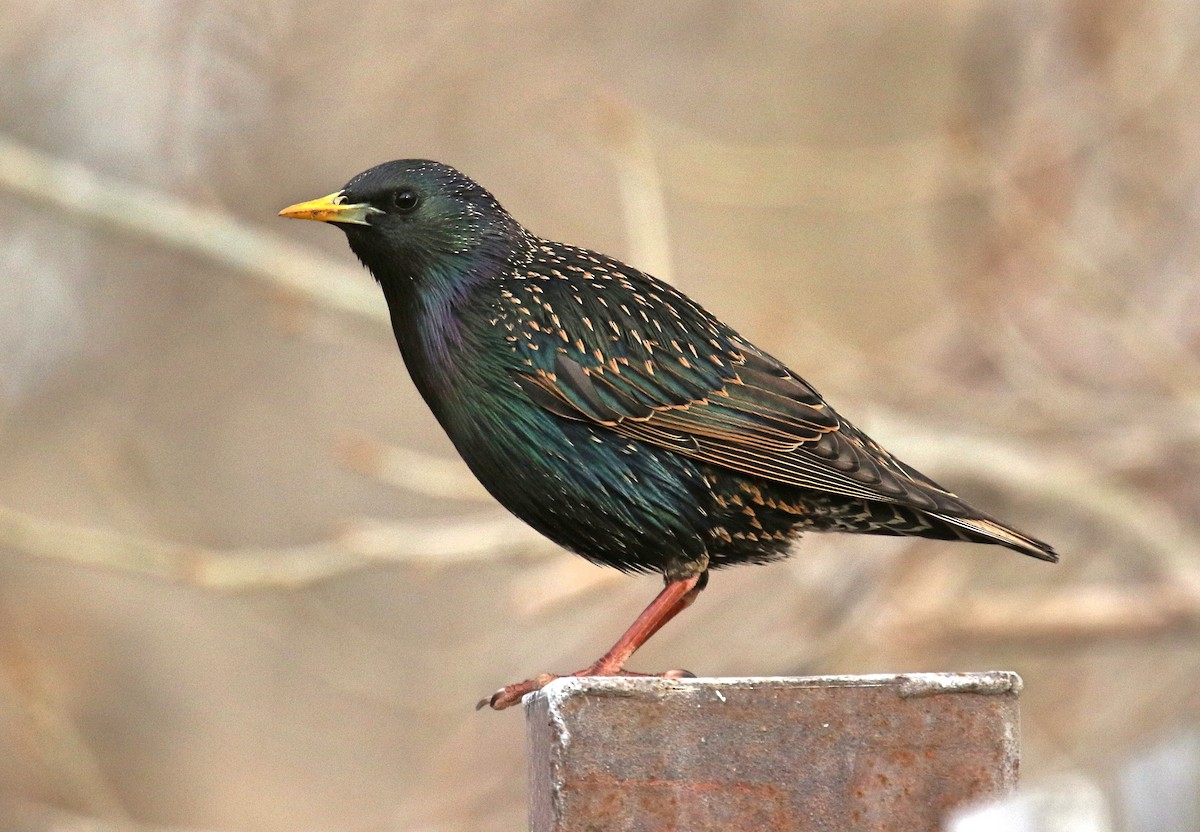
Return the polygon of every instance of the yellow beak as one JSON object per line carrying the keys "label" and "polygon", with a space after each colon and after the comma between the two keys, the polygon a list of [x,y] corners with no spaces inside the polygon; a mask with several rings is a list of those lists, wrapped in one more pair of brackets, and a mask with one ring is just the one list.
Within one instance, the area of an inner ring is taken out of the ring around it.
{"label": "yellow beak", "polygon": [[367,218],[372,214],[384,212],[367,203],[346,204],[343,192],[340,191],[321,198],[292,205],[279,212],[279,216],[301,219],[335,223],[369,225]]}

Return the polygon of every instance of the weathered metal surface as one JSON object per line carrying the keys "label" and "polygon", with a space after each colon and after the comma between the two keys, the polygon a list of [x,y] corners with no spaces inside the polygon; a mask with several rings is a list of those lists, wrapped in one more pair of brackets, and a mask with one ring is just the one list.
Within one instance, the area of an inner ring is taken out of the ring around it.
{"label": "weathered metal surface", "polygon": [[936,832],[949,809],[1014,790],[1019,757],[1017,696],[1022,682],[1015,673],[993,673],[738,679],[595,678],[558,680],[525,701],[529,742],[531,832],[647,832],[719,830]]}

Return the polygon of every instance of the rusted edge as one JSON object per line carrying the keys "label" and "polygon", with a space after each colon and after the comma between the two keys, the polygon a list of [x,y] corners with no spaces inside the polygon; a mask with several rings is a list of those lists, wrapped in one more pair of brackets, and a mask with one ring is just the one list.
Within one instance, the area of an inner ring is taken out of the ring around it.
{"label": "rusted edge", "polygon": [[1006,671],[992,671],[971,673],[919,673],[905,674],[899,677],[900,687],[898,694],[902,698],[917,698],[949,693],[970,693],[982,695],[1019,695],[1023,687],[1023,681],[1018,674]]}
{"label": "rusted edge", "polygon": [[564,755],[571,742],[571,733],[563,712],[563,703],[580,692],[569,686],[552,683],[541,690],[523,697],[523,705],[527,721],[533,719],[543,719],[553,735],[547,753],[549,769],[547,779],[552,816],[561,816],[565,779],[563,775]]}
{"label": "rusted edge", "polygon": [[570,732],[562,717],[562,702],[577,696],[600,696],[612,698],[651,696],[703,696],[719,701],[723,699],[723,690],[757,688],[874,687],[896,687],[898,697],[906,699],[946,694],[967,693],[982,695],[1019,695],[1024,683],[1018,674],[1008,671],[977,672],[841,675],[805,677],[711,677],[667,679],[655,677],[566,677],[555,680],[540,691],[525,698],[526,709],[537,697],[545,700],[548,714],[559,734],[562,748],[570,743]]}
{"label": "rusted edge", "polygon": [[[563,716],[562,703],[584,690],[578,690],[587,686],[569,684],[573,682],[583,682],[582,678],[572,678],[568,677],[552,681],[537,693],[526,695],[523,701],[528,712],[536,697],[544,698],[547,717],[558,738],[557,748],[568,748],[571,740],[570,730]],[[608,677],[614,680],[623,679],[627,677]]]}

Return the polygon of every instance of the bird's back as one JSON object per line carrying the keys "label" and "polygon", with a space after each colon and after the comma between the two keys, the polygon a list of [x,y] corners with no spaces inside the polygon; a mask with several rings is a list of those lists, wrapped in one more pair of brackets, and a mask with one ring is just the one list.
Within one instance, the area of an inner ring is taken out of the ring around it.
{"label": "bird's back", "polygon": [[[527,465],[539,455],[550,455],[553,476],[595,491],[598,476],[615,495],[614,512],[635,518],[633,526],[663,524],[665,512],[691,518],[671,534],[686,538],[691,528],[715,564],[776,558],[794,534],[806,529],[923,536],[999,543],[1043,559],[1053,557],[1049,547],[990,518],[896,458],[835,412],[809,384],[675,289],[620,262],[588,250],[542,240],[479,292],[468,329],[486,334],[488,359],[478,365],[491,382],[502,378],[505,417],[513,431],[493,422],[489,446],[464,453],[488,458],[491,469]],[[545,482],[546,500],[584,498],[581,490],[554,483]],[[497,442],[495,431],[514,433],[520,439],[520,453],[514,452],[512,436]],[[629,464],[633,455],[649,464],[656,477]],[[566,441],[573,434],[586,445],[586,454]]]}

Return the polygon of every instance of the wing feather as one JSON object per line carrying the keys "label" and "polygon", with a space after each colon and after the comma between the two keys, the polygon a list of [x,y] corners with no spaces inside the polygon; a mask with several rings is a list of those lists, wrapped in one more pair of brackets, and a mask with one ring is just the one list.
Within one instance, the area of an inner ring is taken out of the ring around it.
{"label": "wing feather", "polygon": [[521,365],[514,369],[518,386],[538,405],[559,416],[596,423],[624,436],[667,448],[686,456],[750,476],[856,498],[897,503],[952,517],[979,516],[957,497],[890,455],[828,406],[814,388],[774,358],[749,343],[676,290],[622,264],[563,246],[554,264],[534,263],[524,283],[514,283],[507,295],[520,310],[523,329],[510,339]]}
{"label": "wing feather", "polygon": [[562,353],[555,359],[555,373],[522,374],[520,383],[537,403],[556,414],[599,423],[622,435],[664,447],[693,458],[767,480],[864,499],[894,502],[949,516],[972,514],[956,497],[897,461],[826,405],[811,387],[792,375],[785,378],[745,372],[735,364],[735,376],[716,389],[692,392],[695,397],[682,403],[676,385],[660,386],[656,381],[664,374],[632,373],[584,366]]}

